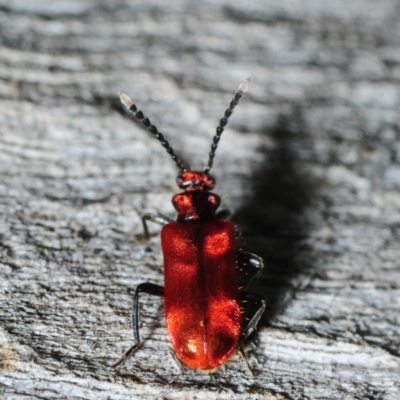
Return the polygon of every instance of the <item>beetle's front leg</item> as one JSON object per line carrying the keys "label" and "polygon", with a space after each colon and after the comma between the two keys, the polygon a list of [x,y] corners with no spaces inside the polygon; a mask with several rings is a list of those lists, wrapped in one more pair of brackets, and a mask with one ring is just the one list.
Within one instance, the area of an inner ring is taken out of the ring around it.
{"label": "beetle's front leg", "polygon": [[262,273],[264,267],[264,263],[263,259],[259,256],[255,254],[248,252],[242,251],[238,251],[236,254],[237,265],[240,270],[245,268],[250,264],[255,270],[249,280],[244,287],[244,291],[250,289],[256,284]]}
{"label": "beetle's front leg", "polygon": [[142,283],[137,286],[135,292],[134,299],[134,303],[132,312],[133,330],[134,339],[135,343],[123,356],[119,361],[111,366],[112,370],[113,369],[117,368],[123,364],[140,348],[141,344],[139,334],[139,294],[143,292],[151,295],[160,296],[164,296],[164,289],[162,286],[150,283]]}
{"label": "beetle's front leg", "polygon": [[155,212],[151,213],[147,213],[142,216],[143,232],[142,241],[146,242],[149,241],[150,237],[149,230],[148,231],[147,221],[155,222],[156,223],[160,225],[164,225],[173,221],[172,219],[162,214]]}

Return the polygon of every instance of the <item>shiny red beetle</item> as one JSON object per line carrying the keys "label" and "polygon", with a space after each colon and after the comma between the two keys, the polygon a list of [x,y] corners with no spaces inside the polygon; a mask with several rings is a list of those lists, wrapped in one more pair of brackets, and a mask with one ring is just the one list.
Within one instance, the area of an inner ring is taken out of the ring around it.
{"label": "shiny red beetle", "polygon": [[[164,287],[150,283],[142,283],[137,286],[134,298],[133,317],[133,329],[135,344],[112,368],[120,366],[140,347],[138,302],[140,292],[153,295],[164,296],[166,321],[169,334],[175,353],[182,363],[193,369],[212,370],[225,363],[237,350],[242,351],[240,346],[243,340],[253,332],[266,307],[266,298],[260,294],[249,290],[263,269],[263,260],[256,255],[238,250],[236,246],[236,234],[234,225],[225,218],[230,214],[226,211],[217,212],[220,202],[220,197],[209,191],[214,188],[215,180],[209,174],[220,137],[235,107],[249,86],[250,80],[246,79],[240,86],[219,124],[212,144],[208,163],[202,172],[188,170],[158,130],[125,94],[119,93],[121,101],[160,142],[171,156],[180,172],[176,182],[183,192],[174,196],[172,202],[178,213],[176,222],[158,213],[147,214],[142,217],[145,239],[150,239],[146,221],[152,221],[164,225],[161,232],[161,241],[164,260]],[[249,264],[253,267],[254,275],[243,288],[239,288],[238,270]],[[256,311],[247,324],[243,327],[241,302],[252,301],[256,307]]]}

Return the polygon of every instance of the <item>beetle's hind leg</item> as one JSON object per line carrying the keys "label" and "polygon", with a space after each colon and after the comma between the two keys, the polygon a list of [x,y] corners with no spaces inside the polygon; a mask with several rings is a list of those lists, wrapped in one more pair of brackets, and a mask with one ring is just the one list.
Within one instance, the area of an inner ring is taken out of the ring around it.
{"label": "beetle's hind leg", "polygon": [[242,303],[252,303],[256,310],[254,314],[250,318],[248,323],[242,332],[243,337],[240,342],[240,344],[253,332],[266,308],[267,300],[265,296],[259,293],[250,290],[257,282],[262,273],[264,266],[263,259],[258,255],[251,253],[242,251],[238,251],[236,254],[237,266],[241,272],[251,266],[252,268],[246,283],[241,289],[241,299]]}
{"label": "beetle's hind leg", "polygon": [[258,323],[266,308],[267,302],[266,297],[259,293],[256,292],[246,291],[241,292],[241,297],[242,303],[246,303],[251,302],[256,307],[256,311],[250,319],[246,326],[243,328],[241,333],[242,335],[238,346],[239,352],[245,360],[248,367],[254,378],[256,374],[251,367],[249,363],[245,352],[242,346],[243,343],[246,339],[256,328]]}
{"label": "beetle's hind leg", "polygon": [[156,223],[160,225],[164,225],[173,221],[174,220],[162,214],[155,212],[152,213],[147,213],[142,216],[143,234],[140,238],[142,242],[148,242],[150,238],[149,229],[148,231],[147,221],[150,221]]}
{"label": "beetle's hind leg", "polygon": [[262,258],[255,254],[248,252],[242,251],[238,251],[236,254],[237,267],[239,268],[239,276],[242,275],[242,270],[246,270],[249,265],[253,268],[253,271],[250,271],[250,277],[242,289],[247,290],[253,288],[262,274],[264,266],[264,262]]}
{"label": "beetle's hind leg", "polygon": [[111,366],[112,369],[115,369],[122,365],[139,349],[141,345],[139,333],[139,297],[140,293],[144,293],[157,296],[164,296],[164,289],[162,286],[150,283],[142,283],[137,286],[135,291],[133,308],[132,312],[133,330],[134,339],[135,343],[123,356],[119,361]]}
{"label": "beetle's hind leg", "polygon": [[240,293],[242,302],[251,302],[257,307],[256,311],[242,331],[242,337],[240,343],[241,345],[245,339],[256,329],[258,323],[266,308],[267,300],[265,296],[259,293],[255,292],[248,291],[244,291]]}

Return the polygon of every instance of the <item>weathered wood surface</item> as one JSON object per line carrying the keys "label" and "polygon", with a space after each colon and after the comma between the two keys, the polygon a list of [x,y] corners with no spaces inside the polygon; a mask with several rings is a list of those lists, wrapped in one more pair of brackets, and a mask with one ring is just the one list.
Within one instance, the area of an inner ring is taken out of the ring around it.
{"label": "weathered wood surface", "polygon": [[[0,397],[7,399],[215,399],[400,399],[400,9],[396,0],[352,1],[249,0],[244,3],[228,1],[80,1],[0,0],[0,297]],[[133,343],[129,317],[134,287],[143,280],[162,284],[162,262],[156,226],[148,246],[134,239],[141,231],[140,214],[155,209],[173,216],[170,198],[174,191],[175,168],[163,149],[148,133],[125,117],[115,93],[121,88],[132,96],[193,166],[203,165],[215,126],[240,81],[250,74],[254,83],[232,118],[218,151],[214,171],[225,204],[235,211],[234,219],[245,237],[246,248],[263,256],[267,267],[258,288],[271,299],[257,335],[246,345],[249,361],[258,374],[255,380],[237,357],[215,373],[215,381],[206,374],[182,370],[171,355],[159,300],[144,296],[142,315],[143,348],[117,373],[108,368]]]}

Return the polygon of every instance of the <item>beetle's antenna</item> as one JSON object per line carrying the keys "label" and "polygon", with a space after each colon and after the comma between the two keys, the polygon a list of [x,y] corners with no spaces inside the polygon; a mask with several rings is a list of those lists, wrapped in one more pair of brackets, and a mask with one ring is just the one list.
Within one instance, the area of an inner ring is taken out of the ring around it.
{"label": "beetle's antenna", "polygon": [[182,162],[177,156],[161,132],[159,132],[155,125],[153,125],[149,119],[143,114],[126,94],[122,92],[118,92],[121,101],[125,106],[154,136],[161,144],[166,150],[173,160],[178,168],[182,173],[186,171],[186,169]]}
{"label": "beetle's antenna", "polygon": [[204,169],[204,173],[209,173],[212,167],[216,149],[217,149],[218,143],[230,116],[231,116],[234,109],[236,107],[244,93],[248,90],[250,83],[250,78],[248,78],[243,81],[235,95],[231,101],[229,107],[225,111],[225,113],[218,126],[216,129],[216,133],[213,139],[213,142],[211,146],[211,150],[209,154],[209,159],[207,165]]}

